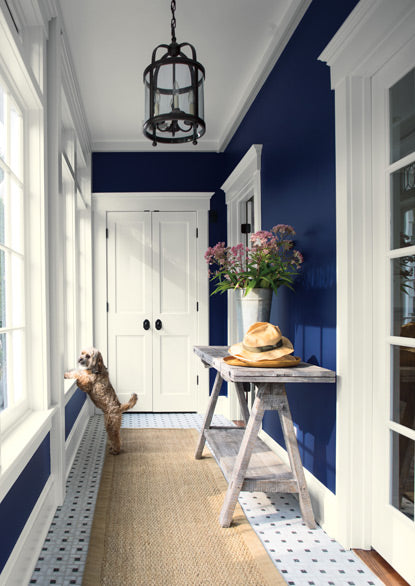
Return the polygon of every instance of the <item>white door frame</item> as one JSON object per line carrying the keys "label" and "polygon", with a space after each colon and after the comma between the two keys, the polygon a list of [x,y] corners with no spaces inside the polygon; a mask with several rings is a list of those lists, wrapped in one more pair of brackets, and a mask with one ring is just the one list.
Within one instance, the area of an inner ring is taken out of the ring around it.
{"label": "white door frame", "polygon": [[[208,213],[213,192],[147,192],[131,193],[121,192],[119,193],[92,193],[93,227],[94,290],[93,294],[94,304],[94,345],[99,348],[106,361],[108,352],[107,341],[107,245],[106,234],[107,212],[120,211],[191,211],[196,212],[198,232],[197,245],[197,294],[199,303],[198,320],[198,345],[209,345],[209,298],[208,273],[204,255],[208,245]],[[202,364],[198,360],[199,389],[197,403],[197,410],[202,413],[205,411],[209,396],[209,382],[208,369],[203,368]]]}
{"label": "white door frame", "polygon": [[[238,244],[240,240],[241,210],[241,204],[253,198],[254,212],[254,232],[261,229],[261,162],[262,144],[253,144],[221,187],[224,192],[227,206],[227,246],[233,246]],[[229,393],[228,399],[219,401],[218,410],[231,420],[240,419],[239,406],[235,393]],[[236,343],[237,329],[233,295],[228,293],[228,344]]]}
{"label": "white door frame", "polygon": [[336,479],[337,529],[334,537],[346,547],[367,548],[371,547],[372,435],[372,403],[374,399],[373,378],[372,334],[373,326],[371,305],[373,296],[372,269],[372,229],[373,215],[372,192],[372,149],[371,130],[372,110],[371,79],[376,72],[415,35],[415,6],[412,0],[361,0],[319,58],[330,66],[332,87],[335,91],[336,143],[337,269],[337,463]]}

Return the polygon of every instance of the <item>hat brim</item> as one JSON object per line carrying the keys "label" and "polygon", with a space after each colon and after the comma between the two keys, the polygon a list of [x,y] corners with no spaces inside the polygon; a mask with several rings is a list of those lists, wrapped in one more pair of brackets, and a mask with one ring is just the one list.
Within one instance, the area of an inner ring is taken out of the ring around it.
{"label": "hat brim", "polygon": [[245,349],[242,342],[231,345],[228,351],[230,355],[237,356],[239,359],[254,362],[269,360],[274,360],[290,354],[294,351],[293,345],[288,338],[282,336],[282,345],[279,347],[269,351],[259,353],[255,352],[250,352]]}
{"label": "hat brim", "polygon": [[301,358],[296,356],[291,355],[287,355],[278,359],[270,360],[262,360],[254,362],[245,360],[240,360],[239,357],[231,356],[224,356],[223,361],[232,366],[240,366],[260,368],[275,368],[290,367],[298,365],[301,361]]}

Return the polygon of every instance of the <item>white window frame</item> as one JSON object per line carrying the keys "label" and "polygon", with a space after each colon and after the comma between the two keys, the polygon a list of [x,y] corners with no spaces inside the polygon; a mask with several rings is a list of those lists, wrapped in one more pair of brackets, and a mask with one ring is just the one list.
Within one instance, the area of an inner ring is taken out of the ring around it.
{"label": "white window frame", "polygon": [[26,355],[24,360],[26,388],[30,390],[22,404],[14,409],[7,409],[0,413],[0,426],[3,437],[19,422],[32,413],[47,408],[46,320],[45,305],[45,227],[44,174],[43,139],[44,134],[43,115],[43,105],[38,87],[35,84],[21,56],[15,48],[15,41],[4,15],[0,12],[0,69],[2,77],[23,115],[23,143],[24,147],[23,160],[24,174],[23,178],[24,194],[24,235],[25,273]]}

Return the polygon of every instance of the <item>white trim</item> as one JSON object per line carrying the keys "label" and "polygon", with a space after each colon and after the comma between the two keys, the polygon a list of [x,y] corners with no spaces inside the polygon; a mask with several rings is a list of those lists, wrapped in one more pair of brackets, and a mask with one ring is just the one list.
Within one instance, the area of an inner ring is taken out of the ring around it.
{"label": "white trim", "polygon": [[[119,211],[142,211],[146,210],[173,211],[196,211],[199,234],[197,241],[197,276],[199,300],[198,325],[199,345],[205,345],[209,344],[209,303],[208,274],[204,260],[204,254],[208,245],[208,212],[213,192],[143,192],[139,193],[125,192],[118,193],[92,193],[93,222],[94,290],[94,345],[99,347],[105,359],[107,355],[107,315],[106,308],[107,298],[106,294],[107,282],[106,218],[108,212]],[[203,413],[206,407],[209,396],[209,380],[208,371],[197,360],[197,373],[199,377],[199,383],[197,411]]]}
{"label": "white trim", "polygon": [[415,6],[413,0],[361,0],[319,57],[319,59],[327,63],[331,69],[332,89],[337,88],[338,84],[347,76],[371,77],[383,65],[413,36],[413,21],[415,14]]}
{"label": "white trim", "polygon": [[[240,204],[252,197],[254,198],[254,231],[261,230],[261,162],[262,144],[253,144],[220,188],[224,191],[227,208],[227,244],[231,246],[238,244],[240,237],[240,227],[241,221]],[[231,420],[241,418],[236,392],[228,392],[229,400],[220,400],[216,411]],[[228,291],[228,344],[236,343],[237,331],[233,291]]]}
{"label": "white trim", "polygon": [[66,471],[65,478],[67,479],[73,464],[75,457],[88,423],[90,415],[89,401],[86,400],[65,442],[65,451]]}
{"label": "white trim", "polygon": [[210,205],[209,202],[214,192],[134,192],[104,193],[94,192],[92,195],[92,202],[94,213],[98,212],[119,211],[141,211],[145,210],[176,211],[198,211],[209,210]]}
{"label": "white trim", "polygon": [[[374,211],[372,205],[372,144],[371,125],[372,113],[371,78],[415,33],[415,7],[412,0],[361,0],[319,58],[330,65],[332,85],[335,90],[336,142],[337,277],[337,450],[336,496],[338,515],[338,527],[333,536],[346,547],[367,548],[371,546],[372,438],[372,401],[374,397],[372,363],[373,324],[372,309],[373,288],[372,277],[372,224]],[[357,331],[359,336],[359,344],[355,344]],[[360,350],[365,347],[364,361]]]}
{"label": "white trim", "polygon": [[[337,524],[337,504],[335,495],[325,486],[310,472],[304,467],[304,472],[312,504],[314,515],[317,522],[326,532],[330,536],[336,534]],[[269,435],[261,428],[258,436],[284,463],[290,465],[287,452]]]}
{"label": "white trim", "polygon": [[46,483],[38,500],[30,515],[8,560],[0,576],[0,586],[20,586],[23,584],[28,584],[39,556],[51,523],[56,509],[54,480],[51,475]]}
{"label": "white trim", "polygon": [[[149,146],[152,143],[144,137],[133,140],[106,140],[104,141],[96,140],[92,142],[92,148],[93,152],[149,152]],[[175,144],[166,144],[158,143],[156,147],[151,147],[154,153],[159,152],[184,152],[219,152],[219,142],[216,140],[203,138],[195,146],[191,142],[183,143],[179,145]],[[137,134],[140,134],[139,128]]]}

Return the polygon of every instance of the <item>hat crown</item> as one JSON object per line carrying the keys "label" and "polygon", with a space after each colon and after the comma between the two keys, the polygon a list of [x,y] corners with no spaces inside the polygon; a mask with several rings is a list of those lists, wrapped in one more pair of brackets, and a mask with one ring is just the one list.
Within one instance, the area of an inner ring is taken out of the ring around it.
{"label": "hat crown", "polygon": [[272,324],[265,322],[258,322],[250,326],[244,337],[243,342],[244,345],[254,348],[260,348],[266,346],[276,346],[282,339],[282,335],[280,329]]}

